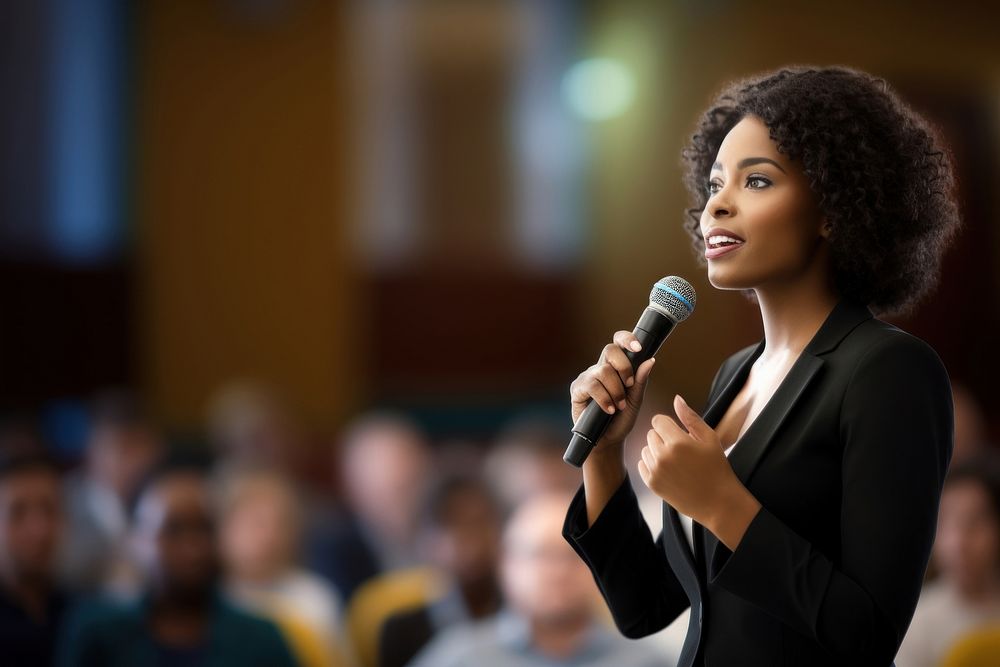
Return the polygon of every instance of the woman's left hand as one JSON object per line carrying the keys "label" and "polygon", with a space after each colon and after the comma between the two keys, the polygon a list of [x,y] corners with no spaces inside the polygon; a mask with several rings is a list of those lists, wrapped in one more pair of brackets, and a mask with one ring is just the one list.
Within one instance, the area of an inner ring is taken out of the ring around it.
{"label": "woman's left hand", "polygon": [[674,400],[674,409],[686,431],[669,416],[660,413],[654,416],[647,437],[647,444],[642,450],[638,470],[643,482],[657,495],[676,509],[713,531],[737,502],[745,507],[744,515],[749,511],[748,498],[759,507],[755,500],[736,475],[726,457],[719,436],[678,394]]}

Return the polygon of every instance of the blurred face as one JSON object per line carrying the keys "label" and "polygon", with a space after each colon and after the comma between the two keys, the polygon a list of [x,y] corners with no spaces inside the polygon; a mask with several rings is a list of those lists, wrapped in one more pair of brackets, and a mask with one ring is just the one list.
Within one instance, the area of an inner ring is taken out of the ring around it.
{"label": "blurred face", "polygon": [[409,433],[395,428],[375,428],[350,444],[345,468],[346,484],[352,507],[370,526],[388,540],[405,542],[412,536],[416,514],[429,472],[429,458],[424,444]]}
{"label": "blurred face", "polygon": [[591,615],[594,602],[595,584],[588,568],[562,537],[561,530],[563,520],[570,498],[563,494],[553,495],[547,494],[530,500],[515,512],[505,531],[501,568],[503,592],[509,603],[533,622],[554,625],[576,622]]}
{"label": "blurred face", "polygon": [[987,491],[975,480],[963,480],[950,483],[944,488],[940,504],[937,535],[934,546],[934,556],[945,577],[965,591],[974,591],[1000,572],[1000,519],[994,514]]}
{"label": "blurred face", "polygon": [[283,573],[292,563],[297,522],[288,497],[277,489],[269,485],[251,483],[232,504],[224,518],[221,534],[221,544],[223,556],[229,574],[238,579],[259,581],[269,579]]}
{"label": "blurred face", "polygon": [[[757,117],[747,115],[728,133],[721,145],[706,184],[710,197],[701,216],[701,232],[706,238],[706,254],[709,281],[719,289],[748,289],[794,282],[811,266],[823,247],[826,234],[811,189],[799,163],[778,152],[776,143],[770,139],[767,126]],[[734,243],[722,236],[734,238]]]}
{"label": "blurred face", "polygon": [[497,511],[493,504],[478,491],[467,489],[454,494],[446,511],[445,525],[436,528],[431,537],[431,560],[438,566],[451,573],[461,583],[478,583],[491,580],[496,574],[496,566],[500,543],[500,529]]}
{"label": "blurred face", "polygon": [[154,590],[175,597],[201,596],[215,583],[217,560],[214,526],[205,482],[201,476],[193,473],[178,473],[164,478],[144,494],[138,508],[133,537],[138,558]]}
{"label": "blurred face", "polygon": [[16,472],[0,482],[0,567],[5,578],[20,580],[48,580],[51,576],[62,527],[62,519],[59,482],[58,477],[51,471],[41,469]]}

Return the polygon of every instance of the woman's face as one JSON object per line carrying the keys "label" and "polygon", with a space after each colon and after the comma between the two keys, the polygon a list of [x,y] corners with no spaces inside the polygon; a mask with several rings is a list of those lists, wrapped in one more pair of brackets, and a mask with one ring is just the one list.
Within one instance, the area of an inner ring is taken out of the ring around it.
{"label": "woman's face", "polygon": [[[701,232],[705,238],[709,280],[713,286],[722,289],[754,289],[796,282],[813,264],[827,234],[812,191],[800,163],[779,152],[765,124],[756,116],[746,116],[735,125],[722,142],[706,185],[710,195],[701,217]],[[739,242],[717,247],[716,230],[724,230]]]}

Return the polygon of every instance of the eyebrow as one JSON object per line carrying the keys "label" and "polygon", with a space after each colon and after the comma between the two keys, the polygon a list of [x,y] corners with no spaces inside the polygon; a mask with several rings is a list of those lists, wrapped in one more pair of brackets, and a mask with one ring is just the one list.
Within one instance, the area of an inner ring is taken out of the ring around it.
{"label": "eyebrow", "polygon": [[[741,169],[755,164],[764,163],[768,163],[778,168],[783,173],[788,173],[775,161],[766,157],[748,157],[740,161],[737,165],[737,169]],[[717,161],[712,165],[712,171],[723,168],[722,167],[721,163]]]}

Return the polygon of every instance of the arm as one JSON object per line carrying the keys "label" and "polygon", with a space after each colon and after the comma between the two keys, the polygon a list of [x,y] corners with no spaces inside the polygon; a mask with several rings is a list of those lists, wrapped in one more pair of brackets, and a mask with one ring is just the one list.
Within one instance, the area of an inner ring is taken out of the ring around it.
{"label": "arm", "polygon": [[936,353],[920,339],[901,333],[868,351],[853,373],[841,407],[840,434],[843,445],[842,472],[841,551],[836,562],[805,540],[764,507],[755,515],[734,552],[719,544],[709,564],[708,580],[757,605],[842,658],[844,664],[885,666],[891,664],[913,614],[936,530],[938,503],[953,444],[953,411],[948,376]]}
{"label": "arm", "polygon": [[573,498],[563,528],[564,537],[590,568],[618,629],[627,637],[638,638],[657,632],[675,619],[691,604],[666,560],[662,544],[663,532],[654,543],[648,526],[642,516],[633,490],[626,475],[593,523],[588,526],[587,509],[582,487]]}

